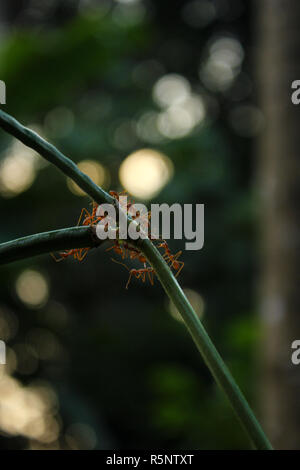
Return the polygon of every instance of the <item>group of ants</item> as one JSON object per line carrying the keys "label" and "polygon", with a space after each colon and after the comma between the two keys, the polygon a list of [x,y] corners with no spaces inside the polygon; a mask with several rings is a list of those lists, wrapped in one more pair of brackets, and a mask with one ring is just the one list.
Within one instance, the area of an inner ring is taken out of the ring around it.
{"label": "group of ants", "polygon": [[[142,263],[143,267],[139,269],[134,268],[130,269],[127,265],[112,258],[114,262],[123,265],[129,272],[129,277],[125,288],[128,289],[132,277],[139,279],[143,282],[145,282],[147,278],[152,286],[154,283],[155,270],[151,266],[147,266],[147,259],[139,249],[120,239],[116,239],[111,247],[107,248],[106,252],[112,250],[117,254],[120,255],[123,260],[128,257],[132,260],[136,260],[141,263]],[[182,251],[178,251],[175,255],[172,254],[166,241],[160,238],[153,238],[149,237],[153,243],[156,240],[158,249],[164,250],[163,257],[169,266],[169,267],[174,269],[175,277],[177,277],[181,271],[184,265],[184,262],[177,259],[182,255]],[[82,209],[77,225],[86,226],[94,226],[105,217],[97,216],[98,203],[93,202],[93,207],[91,213],[85,208]],[[51,254],[54,259],[58,262],[63,260],[70,256],[79,261],[82,261],[86,256],[91,247],[85,248],[78,248],[65,251],[59,253],[60,257],[58,258]],[[115,191],[109,191],[110,195],[119,202],[120,195],[126,194],[125,190],[119,193]],[[128,201],[127,208],[128,213],[132,212],[135,203],[132,201]],[[146,224],[150,226],[151,212],[149,211],[146,215]],[[134,215],[130,216],[134,219],[140,216],[139,211],[134,211]]]}

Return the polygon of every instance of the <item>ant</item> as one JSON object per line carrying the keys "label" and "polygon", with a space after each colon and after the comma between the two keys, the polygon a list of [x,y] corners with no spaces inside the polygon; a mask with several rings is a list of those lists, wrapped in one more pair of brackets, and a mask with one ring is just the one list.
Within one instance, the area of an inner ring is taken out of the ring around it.
{"label": "ant", "polygon": [[139,251],[131,248],[129,249],[132,250],[130,254],[130,258],[133,259],[138,259],[142,264],[143,262],[144,266],[147,261],[146,257]]}
{"label": "ant", "polygon": [[124,189],[122,192],[118,193],[117,191],[111,190],[110,189],[109,193],[112,197],[118,200],[120,199],[118,198],[122,195],[127,195],[127,193]]}
{"label": "ant", "polygon": [[122,259],[125,259],[126,255],[126,250],[120,245],[118,241],[116,241],[115,244],[105,250],[108,251],[109,251],[113,249],[115,253],[120,255],[121,257],[122,255]]}
{"label": "ant", "polygon": [[[136,214],[131,215],[131,212],[133,212],[129,209],[134,208],[134,206],[135,202],[133,200],[129,199],[127,200],[129,201],[127,204],[127,211],[133,220],[140,216],[141,215],[140,211],[136,211]],[[128,194],[126,190],[123,190],[123,191],[119,193],[115,191],[111,190],[110,192],[109,190],[109,194],[118,201],[119,201],[120,196],[126,196],[126,198]],[[142,220],[147,219],[147,226],[149,223],[149,221],[151,217],[151,213],[149,212],[148,212],[142,216]]]}
{"label": "ant", "polygon": [[179,251],[174,255],[172,255],[167,243],[164,239],[158,246],[158,248],[163,248],[165,251],[163,257],[172,268],[176,271],[177,271],[175,277],[177,277],[180,273],[184,266],[184,262],[182,261],[178,261],[178,259],[181,255],[183,251]]}
{"label": "ant", "polygon": [[141,263],[145,264],[147,260],[145,256],[137,249],[133,247],[131,247],[128,243],[124,242],[116,241],[114,245],[105,250],[107,251],[114,250],[116,254],[122,255],[122,259],[125,259],[127,255],[128,256],[133,260],[134,259],[138,259]]}
{"label": "ant", "polygon": [[[115,199],[119,202],[120,195],[121,196],[126,196],[126,198],[128,194],[126,190],[123,190],[123,191],[119,193],[115,191],[111,190],[110,192],[109,190],[109,194]],[[133,203],[129,198],[129,202],[127,204],[127,212],[130,208],[130,207],[134,205],[134,201]]]}
{"label": "ant", "polygon": [[[87,254],[90,249],[90,247],[84,248],[73,249],[66,251],[60,253],[60,258],[56,258],[52,252],[51,255],[56,262],[60,262],[70,256],[73,256],[75,260],[81,261],[85,258]],[[91,213],[85,208],[82,209],[77,225],[79,225],[84,215],[85,217],[82,223],[82,226],[93,225],[103,218],[101,217],[96,218],[96,214],[98,206],[95,202],[92,202],[93,206],[92,213]]]}
{"label": "ant", "polygon": [[146,275],[148,274],[149,281],[152,286],[154,285],[154,276],[155,272],[153,268],[151,267],[146,267],[146,264],[144,264],[144,268],[138,269],[134,268],[130,270],[127,265],[116,260],[112,258],[112,259],[115,263],[123,265],[129,272],[129,277],[126,286],[127,290],[133,275],[136,279],[141,279],[143,283],[144,282],[146,281]]}
{"label": "ant", "polygon": [[86,216],[82,223],[83,226],[89,225],[93,225],[100,221],[104,217],[96,217],[97,210],[99,206],[98,204],[93,201],[92,203],[93,205],[92,213],[89,213],[87,209],[85,208],[82,209],[77,225],[80,225],[80,223],[84,215]]}
{"label": "ant", "polygon": [[51,254],[52,258],[57,262],[59,262],[65,259],[70,256],[73,256],[75,260],[81,261],[85,258],[87,254],[90,249],[90,247],[87,248],[73,249],[66,251],[60,253],[60,258],[56,258],[54,254],[52,252]]}

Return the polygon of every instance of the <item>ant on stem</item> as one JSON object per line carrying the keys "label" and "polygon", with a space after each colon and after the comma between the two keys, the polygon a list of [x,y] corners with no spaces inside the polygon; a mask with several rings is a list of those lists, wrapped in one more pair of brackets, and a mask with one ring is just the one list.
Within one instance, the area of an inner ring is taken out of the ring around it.
{"label": "ant on stem", "polygon": [[90,249],[90,247],[86,247],[88,248],[80,248],[68,250],[69,251],[60,252],[60,258],[56,258],[54,254],[52,252],[51,254],[52,258],[57,262],[59,262],[65,259],[70,256],[71,256],[75,257],[73,258],[79,261],[83,261],[87,254]]}
{"label": "ant on stem", "polygon": [[129,277],[126,286],[127,290],[133,275],[136,279],[141,279],[143,283],[144,281],[145,283],[147,274],[151,285],[154,285],[154,276],[155,272],[153,268],[151,267],[146,267],[146,264],[144,264],[144,268],[138,269],[132,268],[134,269],[129,269],[127,265],[116,260],[112,258],[111,258],[114,263],[120,264],[126,268],[129,272]]}
{"label": "ant on stem", "polygon": [[166,251],[163,255],[163,257],[172,268],[176,271],[177,271],[175,277],[177,277],[180,273],[184,266],[184,262],[182,261],[178,261],[178,259],[181,255],[183,251],[179,251],[174,255],[172,255],[167,243],[164,239],[158,246],[158,248],[162,248]]}

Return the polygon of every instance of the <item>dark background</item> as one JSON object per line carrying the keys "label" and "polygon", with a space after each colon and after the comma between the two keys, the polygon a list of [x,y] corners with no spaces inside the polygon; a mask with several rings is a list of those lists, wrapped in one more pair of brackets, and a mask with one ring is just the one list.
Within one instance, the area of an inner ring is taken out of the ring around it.
{"label": "dark background", "polygon": [[[196,296],[198,312],[237,381],[256,411],[263,405],[259,388],[259,368],[261,357],[257,350],[262,331],[258,318],[257,288],[259,264],[258,239],[258,194],[255,188],[256,172],[255,142],[264,130],[264,116],[258,105],[255,58],[257,45],[255,34],[256,11],[252,3],[237,0],[155,1],[1,1],[0,77],[7,85],[7,104],[2,108],[36,130],[76,162],[91,160],[105,167],[105,189],[121,190],[118,172],[123,160],[135,150],[150,148],[165,154],[175,167],[173,176],[147,204],[155,202],[205,203],[205,246],[200,252],[185,251],[182,258],[186,264],[180,276],[181,284]],[[8,363],[0,381],[0,447],[4,449],[35,448],[66,449],[112,448],[211,449],[249,449],[248,441],[225,398],[211,378],[184,326],[172,316],[165,294],[157,281],[154,287],[134,280],[126,292],[127,271],[110,261],[110,253],[101,248],[90,253],[81,264],[70,258],[58,265],[47,255],[0,267],[0,336],[8,345]],[[38,232],[75,225],[82,207],[89,207],[89,199],[72,193],[64,178],[55,168],[45,164],[1,131],[0,148],[1,242]],[[181,115],[167,136],[155,126],[155,118],[165,112],[153,98],[153,87],[161,78],[170,75],[181,82],[185,77],[205,108],[205,117],[185,131]],[[152,121],[142,127],[142,116],[151,111]],[[184,248],[184,242],[170,243],[173,251]]]}

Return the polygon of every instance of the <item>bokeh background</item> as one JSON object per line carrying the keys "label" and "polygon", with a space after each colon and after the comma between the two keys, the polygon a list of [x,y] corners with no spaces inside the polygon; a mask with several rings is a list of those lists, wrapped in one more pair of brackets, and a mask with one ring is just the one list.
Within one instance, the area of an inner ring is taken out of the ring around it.
{"label": "bokeh background", "polygon": [[[300,15],[297,1],[247,2],[240,0],[93,0],[0,1],[0,79],[7,83],[7,104],[2,108],[55,144],[105,189],[126,189],[137,202],[205,203],[205,245],[201,251],[183,253],[185,265],[179,279],[213,340],[277,447],[299,447],[299,372],[290,362],[290,345],[299,332],[298,264],[297,190],[300,172],[297,160],[297,109],[290,104],[290,79],[297,79],[297,27]],[[250,445],[226,400],[210,376],[186,330],[158,283],[153,287],[134,280],[126,292],[127,271],[113,263],[104,247],[91,252],[82,264],[70,259],[56,265],[50,254],[0,267],[0,338],[7,343],[7,366],[0,366],[0,449],[185,449],[246,449]],[[0,131],[1,242],[30,234],[75,225],[82,207],[89,207],[90,200],[43,159]],[[184,249],[184,241],[170,242],[172,250]]]}

